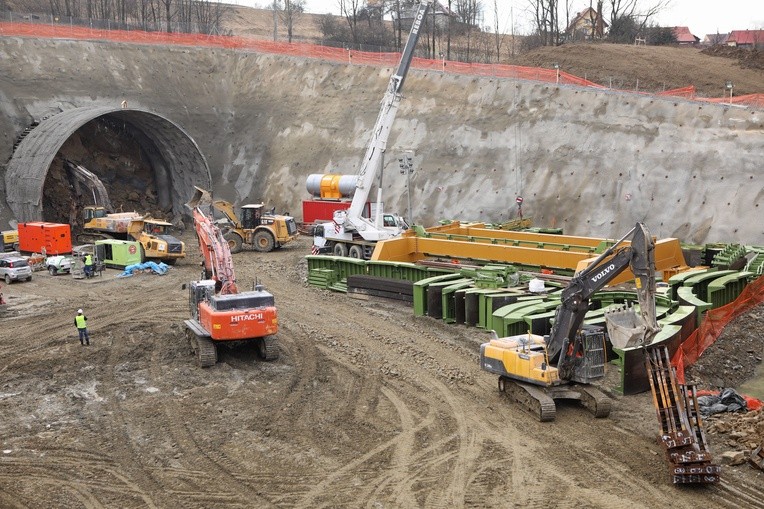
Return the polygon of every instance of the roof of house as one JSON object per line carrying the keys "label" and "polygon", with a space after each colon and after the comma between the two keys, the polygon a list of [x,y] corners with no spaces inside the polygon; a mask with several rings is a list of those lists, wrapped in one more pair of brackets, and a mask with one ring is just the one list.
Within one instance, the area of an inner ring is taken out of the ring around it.
{"label": "roof of house", "polygon": [[726,44],[727,40],[728,40],[729,34],[725,33],[723,34],[717,33],[712,34],[708,34],[704,37],[703,42],[707,44],[715,45]]}
{"label": "roof of house", "polygon": [[678,43],[695,43],[701,40],[690,32],[689,27],[679,27],[672,27],[672,32],[676,39]]}
{"label": "roof of house", "polygon": [[737,43],[738,45],[743,44],[764,44],[764,30],[733,30],[729,35],[727,41]]}
{"label": "roof of house", "polygon": [[[570,31],[575,28],[580,21],[587,20],[585,21],[593,20],[597,21],[597,13],[595,9],[590,7],[583,10],[576,15],[570,23],[566,31]],[[603,18],[601,21],[604,28],[609,27],[609,24]]]}

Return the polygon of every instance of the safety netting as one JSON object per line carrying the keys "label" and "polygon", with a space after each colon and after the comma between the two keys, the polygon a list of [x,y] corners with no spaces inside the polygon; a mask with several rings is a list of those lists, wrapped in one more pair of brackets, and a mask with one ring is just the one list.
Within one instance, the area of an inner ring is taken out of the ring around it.
{"label": "safety netting", "polygon": [[739,297],[729,304],[707,311],[701,324],[681,345],[672,358],[672,365],[676,367],[677,380],[681,383],[685,383],[685,368],[694,364],[700,357],[721,335],[726,325],[736,318],[764,302],[764,277],[759,277],[744,288]]}
{"label": "safety netting", "polygon": [[[316,59],[362,65],[395,66],[400,58],[400,53],[358,51],[306,43],[289,43],[242,37],[173,32],[109,29],[71,24],[57,23],[0,22],[0,36],[12,36],[57,39],[98,40],[140,44],[174,45],[223,48]],[[411,66],[418,69],[438,71],[446,73],[536,81],[601,89],[609,88],[580,77],[555,69],[550,69],[499,64],[466,63],[439,59],[414,58]],[[708,98],[697,97],[695,87],[690,86],[661,92],[655,95],[749,107],[764,108],[764,94],[741,95],[736,97]],[[644,91],[643,95],[654,95]]]}

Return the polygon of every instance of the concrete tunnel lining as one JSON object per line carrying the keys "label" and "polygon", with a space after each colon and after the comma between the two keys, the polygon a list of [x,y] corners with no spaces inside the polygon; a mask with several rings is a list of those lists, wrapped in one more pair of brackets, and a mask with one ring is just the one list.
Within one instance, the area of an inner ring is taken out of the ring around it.
{"label": "concrete tunnel lining", "polygon": [[[47,174],[55,156],[67,139],[85,124],[99,117],[106,116],[127,122],[153,142],[160,160],[164,161],[168,177],[169,193],[174,216],[184,215],[184,203],[192,196],[195,185],[211,188],[211,174],[206,160],[195,141],[178,125],[165,117],[149,111],[135,108],[125,109],[117,107],[81,107],[61,112],[43,120],[20,142],[7,166],[5,177],[6,199],[17,221],[21,222],[41,220],[43,188]],[[155,172],[164,171],[154,167]],[[162,182],[157,177],[157,186]]]}

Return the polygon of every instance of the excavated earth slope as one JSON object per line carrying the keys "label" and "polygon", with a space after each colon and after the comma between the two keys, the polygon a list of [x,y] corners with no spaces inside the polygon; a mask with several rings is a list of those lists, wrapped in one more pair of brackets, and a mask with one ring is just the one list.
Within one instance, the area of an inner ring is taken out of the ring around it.
{"label": "excavated earth slope", "polygon": [[[406,150],[414,150],[411,220],[427,226],[447,217],[497,222],[516,215],[515,196],[524,196],[524,213],[541,226],[561,226],[570,234],[616,237],[641,220],[659,237],[675,236],[690,243],[727,242],[764,243],[761,222],[750,220],[760,214],[764,197],[758,168],[764,136],[763,111],[631,94],[506,79],[453,75],[413,70],[407,80],[404,97],[388,143],[383,193],[387,209],[406,213],[406,179],[399,174],[397,158]],[[355,174],[392,69],[216,49],[174,48],[93,42],[1,38],[0,43],[0,162],[10,159],[14,140],[34,120],[74,107],[119,105],[124,100],[132,107],[154,112],[182,127],[196,143],[209,165],[213,187],[220,197],[236,202],[263,201],[300,218],[306,178],[311,173],[333,172]],[[190,196],[192,183],[179,174],[172,182],[174,196]],[[14,215],[4,206],[0,213],[4,224]]]}

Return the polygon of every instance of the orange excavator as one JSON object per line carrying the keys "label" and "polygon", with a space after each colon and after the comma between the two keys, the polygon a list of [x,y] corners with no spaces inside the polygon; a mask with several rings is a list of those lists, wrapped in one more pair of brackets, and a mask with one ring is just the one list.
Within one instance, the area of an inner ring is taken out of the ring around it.
{"label": "orange excavator", "polygon": [[189,298],[191,318],[184,321],[188,338],[201,367],[210,367],[218,361],[217,348],[219,344],[243,341],[253,341],[261,358],[267,361],[275,360],[280,355],[275,335],[278,330],[278,319],[273,295],[258,285],[251,291],[239,292],[237,285],[230,248],[221,231],[198,206],[193,211],[194,222],[201,252],[203,256],[203,279],[191,282]]}

